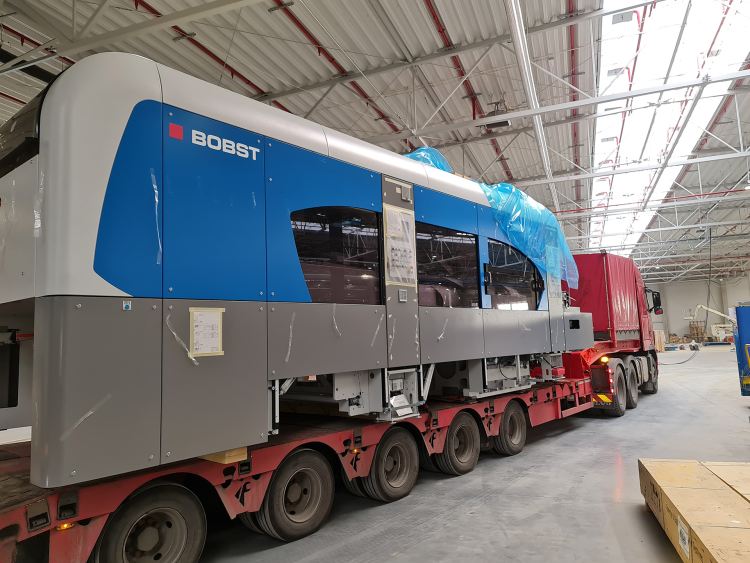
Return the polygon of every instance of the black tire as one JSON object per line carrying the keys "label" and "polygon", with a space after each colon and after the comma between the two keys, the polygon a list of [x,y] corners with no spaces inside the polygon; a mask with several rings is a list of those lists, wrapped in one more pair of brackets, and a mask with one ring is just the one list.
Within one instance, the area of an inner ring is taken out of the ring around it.
{"label": "black tire", "polygon": [[479,429],[474,418],[468,412],[461,412],[454,419],[448,429],[443,452],[433,455],[434,462],[441,472],[452,475],[463,475],[473,470],[478,460],[481,448],[481,438]]}
{"label": "black tire", "polygon": [[147,488],[125,501],[109,519],[95,547],[91,559],[92,563],[141,563],[156,561],[163,563],[195,563],[199,561],[206,540],[207,525],[204,509],[198,498],[188,489],[178,484],[166,483]]}
{"label": "black tire", "polygon": [[341,475],[341,479],[344,486],[348,492],[356,496],[361,497],[366,497],[367,495],[362,486],[361,479],[360,477],[356,477],[350,480],[342,468]]}
{"label": "black tire", "polygon": [[638,378],[635,364],[635,360],[632,356],[628,356],[624,359],[623,364],[626,374],[626,409],[633,409],[637,407],[638,401]]}
{"label": "black tire", "polygon": [[424,471],[434,472],[438,472],[440,471],[435,464],[433,460],[433,456],[428,454],[425,448],[419,448],[419,459],[420,469]]}
{"label": "black tire", "polygon": [[617,417],[621,417],[626,413],[627,390],[624,367],[619,363],[614,367],[613,381],[614,391],[613,402],[613,406],[606,411],[610,416]]}
{"label": "black tire", "polygon": [[490,445],[496,454],[509,456],[516,455],[522,451],[525,445],[527,436],[527,423],[524,411],[520,404],[515,400],[508,403],[503,415],[499,434],[490,438]]}
{"label": "black tire", "polygon": [[648,358],[649,380],[642,386],[642,390],[644,394],[656,394],[658,391],[658,365],[654,358],[650,354]]}
{"label": "black tire", "polygon": [[257,513],[257,523],[264,532],[273,537],[285,541],[294,541],[315,532],[327,519],[332,508],[335,486],[333,473],[326,458],[315,450],[301,449],[290,454],[276,471],[267,490],[261,509]]}
{"label": "black tire", "polygon": [[237,518],[239,522],[249,530],[255,533],[260,534],[265,534],[265,532],[261,529],[257,519],[257,512],[247,512],[238,515]]}
{"label": "black tire", "polygon": [[371,498],[384,502],[392,502],[407,496],[415,485],[419,472],[419,451],[413,436],[406,430],[402,428],[392,428],[383,437],[377,447],[371,468],[368,476],[361,479],[362,488]]}

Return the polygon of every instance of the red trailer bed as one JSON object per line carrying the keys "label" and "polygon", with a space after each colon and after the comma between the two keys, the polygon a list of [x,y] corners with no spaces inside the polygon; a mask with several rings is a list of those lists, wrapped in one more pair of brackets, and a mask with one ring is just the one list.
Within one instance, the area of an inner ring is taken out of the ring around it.
{"label": "red trailer bed", "polygon": [[29,484],[29,443],[0,447],[0,563],[12,562],[18,543],[48,533],[50,563],[85,563],[111,515],[137,492],[156,483],[176,483],[193,491],[199,496],[207,494],[217,497],[230,517],[258,511],[262,506],[273,476],[291,453],[304,449],[313,449],[326,454],[335,471],[341,471],[351,484],[369,475],[381,441],[394,426],[407,429],[427,456],[443,452],[448,434],[456,417],[462,413],[469,413],[476,423],[484,440],[499,436],[508,404],[515,403],[514,410],[521,406],[531,427],[581,412],[592,407],[592,392],[589,378],[539,383],[527,391],[496,396],[472,403],[432,402],[425,405],[420,416],[402,421],[395,425],[359,419],[291,415],[275,437],[265,444],[248,448],[246,460],[226,464],[197,459],[83,485],[47,490]]}

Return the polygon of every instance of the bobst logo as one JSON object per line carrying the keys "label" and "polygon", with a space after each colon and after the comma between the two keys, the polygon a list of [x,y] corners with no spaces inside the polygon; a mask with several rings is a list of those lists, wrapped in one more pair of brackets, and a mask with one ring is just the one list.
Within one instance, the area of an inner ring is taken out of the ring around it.
{"label": "bobst logo", "polygon": [[[260,150],[259,148],[250,146],[230,139],[224,138],[199,130],[193,129],[191,132],[191,143],[201,147],[206,147],[212,150],[218,151],[245,159],[251,158],[255,161]],[[184,135],[184,131],[181,125],[169,123],[169,136],[178,140],[183,140]]]}

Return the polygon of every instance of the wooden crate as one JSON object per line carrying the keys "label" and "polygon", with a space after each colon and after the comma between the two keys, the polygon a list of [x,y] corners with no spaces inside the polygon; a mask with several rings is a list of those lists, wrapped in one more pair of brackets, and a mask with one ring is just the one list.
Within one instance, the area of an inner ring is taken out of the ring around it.
{"label": "wooden crate", "polygon": [[675,548],[678,555],[686,563],[724,563],[750,561],[750,467],[750,463],[728,462],[701,462],[689,460],[660,460],[640,459],[639,466],[641,491],[649,507]]}

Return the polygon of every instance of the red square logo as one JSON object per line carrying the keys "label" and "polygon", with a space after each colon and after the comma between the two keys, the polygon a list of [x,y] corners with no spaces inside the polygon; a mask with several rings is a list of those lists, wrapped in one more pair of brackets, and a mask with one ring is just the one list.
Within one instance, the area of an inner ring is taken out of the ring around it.
{"label": "red square logo", "polygon": [[183,140],[183,127],[180,125],[172,123],[169,123],[169,137],[179,140]]}

